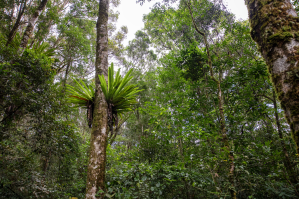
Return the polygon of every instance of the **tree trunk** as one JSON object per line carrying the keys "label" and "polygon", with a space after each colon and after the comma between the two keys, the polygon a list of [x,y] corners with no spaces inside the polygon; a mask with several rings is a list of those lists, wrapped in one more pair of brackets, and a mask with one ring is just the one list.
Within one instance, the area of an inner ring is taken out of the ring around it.
{"label": "tree trunk", "polygon": [[65,74],[63,82],[63,88],[62,92],[65,93],[65,91],[67,79],[68,74],[72,63],[72,59],[71,61],[72,58],[68,58],[66,72],[65,70]]}
{"label": "tree trunk", "polygon": [[40,4],[36,10],[33,14],[31,18],[29,19],[28,24],[23,35],[20,46],[21,48],[25,48],[27,46],[28,42],[32,35],[34,28],[36,22],[40,14],[44,9],[45,8],[48,1],[49,0],[42,0]]}
{"label": "tree trunk", "polygon": [[253,40],[257,42],[260,51],[268,66],[268,69],[278,97],[285,112],[285,116],[291,128],[293,138],[296,144],[296,150],[299,154],[299,86],[298,82],[299,78],[299,36],[298,32],[299,28],[299,19],[289,0],[245,0],[249,13],[249,19],[251,27],[251,35]]}
{"label": "tree trunk", "polygon": [[48,168],[50,159],[51,159],[51,151],[50,149],[48,157],[45,157],[43,167],[44,174],[46,174],[46,172]]}
{"label": "tree trunk", "polygon": [[6,45],[7,46],[11,43],[15,36],[17,32],[17,30],[20,25],[21,19],[25,10],[26,6],[26,0],[25,1],[24,3],[21,3],[20,8],[17,19],[13,27],[8,36],[8,39]]}
{"label": "tree trunk", "polygon": [[219,80],[217,81],[218,93],[218,97],[219,105],[218,103],[220,115],[220,128],[222,137],[222,141],[226,150],[230,152],[228,152],[229,164],[229,170],[228,179],[230,183],[230,191],[231,197],[232,199],[236,199],[237,198],[236,195],[234,179],[235,173],[234,159],[234,155],[232,151],[230,149],[228,138],[226,132],[225,118],[224,114],[223,101],[221,86],[221,82],[220,84],[222,74],[218,75],[220,76]]}
{"label": "tree trunk", "polygon": [[[46,37],[47,39],[47,35],[49,35],[51,28],[55,23],[54,24],[54,19],[53,19],[49,21],[48,22],[45,27],[43,27],[39,28],[35,35],[35,37],[32,41],[30,45],[30,48],[32,48],[35,42],[36,44],[37,42],[37,46],[40,46],[42,42],[43,42]],[[57,13],[60,17],[62,16],[58,14],[60,14],[65,10],[65,6],[69,3],[69,0],[63,0],[63,2],[59,3],[60,2],[55,2],[60,4],[52,5],[57,7]],[[45,34],[40,34],[40,32],[41,31]]]}
{"label": "tree trunk", "polygon": [[296,192],[298,195],[298,188],[299,188],[297,184],[298,182],[296,172],[295,173],[294,168],[292,165],[291,161],[290,161],[288,153],[283,139],[283,136],[279,119],[277,107],[276,98],[275,92],[273,90],[273,101],[275,113],[275,119],[278,131],[279,137],[281,141],[281,145],[283,149],[283,153],[284,157],[283,158],[283,162],[287,172],[290,179],[290,182],[293,184],[297,191]]}
{"label": "tree trunk", "polygon": [[97,36],[96,59],[95,68],[96,72],[95,77],[96,90],[95,97],[95,106],[93,116],[93,120],[91,136],[89,161],[87,178],[86,195],[86,199],[104,199],[104,193],[96,194],[101,190],[105,191],[105,177],[106,155],[106,150],[108,135],[108,123],[107,110],[108,106],[103,93],[100,86],[100,82],[98,76],[103,74],[107,80],[108,62],[108,20],[109,0],[100,0],[99,5],[99,12],[97,24]]}

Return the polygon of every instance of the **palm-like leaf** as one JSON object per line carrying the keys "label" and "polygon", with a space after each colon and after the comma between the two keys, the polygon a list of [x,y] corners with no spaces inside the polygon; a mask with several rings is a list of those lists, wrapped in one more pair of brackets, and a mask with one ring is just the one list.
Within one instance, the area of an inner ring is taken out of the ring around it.
{"label": "palm-like leaf", "polygon": [[95,87],[94,83],[91,83],[91,84],[87,86],[82,80],[79,80],[79,82],[76,80],[73,81],[77,84],[74,87],[69,85],[66,85],[66,91],[70,94],[69,98],[70,97],[68,101],[80,107],[86,107],[88,102],[93,102],[94,100]]}
{"label": "palm-like leaf", "polygon": [[87,118],[89,127],[91,128],[93,117],[94,102],[95,90],[95,86],[94,82],[87,86],[81,79],[80,82],[74,80],[76,84],[74,87],[69,85],[66,85],[67,90],[66,91],[70,94],[69,98],[69,102],[74,104],[79,107],[82,107],[87,109]]}
{"label": "palm-like leaf", "polygon": [[112,105],[113,109],[113,112],[116,112],[117,114],[121,114],[127,111],[130,111],[132,106],[133,105],[137,103],[136,98],[136,94],[140,91],[136,85],[128,85],[128,84],[132,78],[130,75],[132,73],[132,69],[128,71],[128,73],[122,78],[120,74],[120,70],[119,69],[114,78],[114,68],[112,63],[110,68],[109,66],[108,73],[108,85],[107,87],[106,81],[103,75],[99,75],[99,79],[101,83],[101,87],[106,99],[107,103]]}
{"label": "palm-like leaf", "polygon": [[[132,105],[137,104],[136,98],[136,94],[141,91],[136,85],[128,85],[128,84],[132,78],[130,75],[132,73],[132,69],[122,78],[120,74],[120,70],[114,75],[114,68],[112,63],[108,70],[108,85],[103,75],[99,75],[100,85],[103,93],[108,104],[109,126],[113,132],[113,126],[114,121],[117,125],[117,117],[122,114],[131,110]],[[70,95],[68,101],[74,104],[79,107],[87,108],[87,116],[89,123],[90,128],[93,116],[93,112],[95,93],[95,85],[94,83],[87,85],[81,80],[78,81],[74,80],[76,84],[75,86],[66,85],[67,91]]]}

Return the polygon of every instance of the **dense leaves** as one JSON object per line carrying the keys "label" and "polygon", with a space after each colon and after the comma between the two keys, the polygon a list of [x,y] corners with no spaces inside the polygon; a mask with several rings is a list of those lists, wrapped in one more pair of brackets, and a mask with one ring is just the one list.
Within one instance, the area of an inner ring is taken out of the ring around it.
{"label": "dense leaves", "polygon": [[[116,72],[110,66],[107,80],[100,75],[101,88],[110,107],[110,132],[107,145],[106,189],[102,191],[106,198],[132,198],[183,199],[230,198],[233,190],[238,198],[298,198],[299,193],[298,174],[298,160],[290,130],[276,96],[266,65],[250,35],[250,29],[247,21],[236,21],[233,15],[227,11],[220,1],[163,1],[155,5],[149,14],[144,16],[144,29],[136,32],[135,37],[126,47],[122,43],[128,31],[126,26],[117,31],[115,23],[119,13],[111,9],[109,16],[109,57],[121,69]],[[90,132],[93,111],[95,86],[93,82],[95,45],[95,30],[98,5],[97,1],[71,1],[55,0],[50,2],[37,20],[33,35],[25,49],[19,47],[28,20],[39,1],[30,4],[26,1],[4,1],[0,3],[0,152],[0,198],[67,198],[72,197],[85,198]],[[206,35],[206,39],[197,31],[195,26]],[[112,1],[114,6],[120,2]],[[192,3],[192,10],[187,8]],[[295,7],[299,2],[293,1]],[[123,115],[117,119],[116,114]]]}

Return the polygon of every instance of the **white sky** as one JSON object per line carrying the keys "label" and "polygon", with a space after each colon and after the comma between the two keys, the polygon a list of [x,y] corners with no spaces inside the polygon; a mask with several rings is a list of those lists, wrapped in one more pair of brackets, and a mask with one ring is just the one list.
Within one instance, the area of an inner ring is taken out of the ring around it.
{"label": "white sky", "polygon": [[[152,0],[151,2],[147,2],[147,1],[141,6],[142,5],[136,3],[136,0],[121,0],[121,3],[117,9],[120,13],[119,18],[117,24],[117,28],[119,28],[125,24],[128,28],[128,33],[126,41],[124,42],[125,46],[128,42],[128,41],[134,39],[135,32],[143,28],[144,27],[142,19],[144,14],[148,14],[150,12],[150,8],[158,1]],[[225,4],[230,11],[235,14],[237,19],[241,19],[245,20],[248,18],[248,14],[247,9],[245,5],[244,0],[224,0]]]}

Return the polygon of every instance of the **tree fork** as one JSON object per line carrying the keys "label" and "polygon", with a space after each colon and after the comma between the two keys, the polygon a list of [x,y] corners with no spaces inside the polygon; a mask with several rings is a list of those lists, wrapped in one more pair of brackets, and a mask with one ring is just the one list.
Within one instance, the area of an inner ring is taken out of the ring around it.
{"label": "tree fork", "polygon": [[108,136],[108,119],[107,110],[108,106],[103,93],[101,89],[100,82],[98,76],[103,74],[107,80],[108,62],[108,20],[109,0],[99,0],[99,11],[97,23],[96,55],[95,70],[96,70],[95,77],[95,85],[96,89],[95,94],[95,100],[93,116],[92,130],[91,134],[90,151],[88,169],[87,177],[86,194],[86,199],[104,199],[105,185],[105,177],[106,155],[106,148]]}
{"label": "tree fork", "polygon": [[245,0],[248,10],[251,29],[251,37],[258,45],[260,51],[267,64],[269,73],[271,74],[271,79],[278,97],[285,112],[285,116],[291,128],[292,135],[296,145],[297,155],[299,152],[299,83],[298,85],[299,77],[299,50],[299,18],[297,14],[289,0]]}

